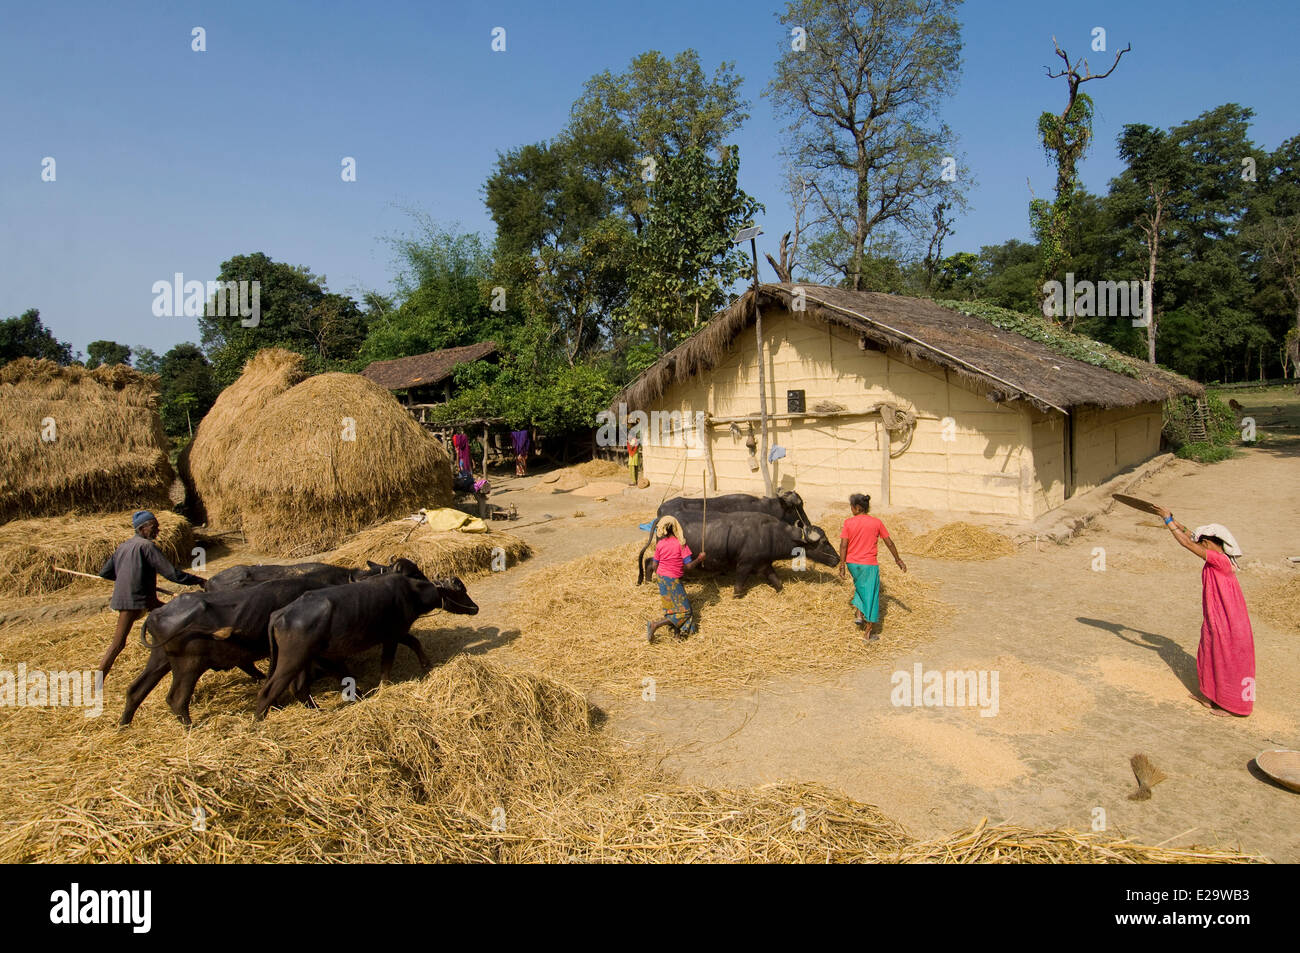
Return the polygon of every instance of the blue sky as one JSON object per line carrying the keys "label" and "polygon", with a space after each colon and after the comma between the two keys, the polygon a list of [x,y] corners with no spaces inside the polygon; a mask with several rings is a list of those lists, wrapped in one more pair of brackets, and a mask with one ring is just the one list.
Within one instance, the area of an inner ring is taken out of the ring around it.
{"label": "blue sky", "polygon": [[[558,133],[586,78],[604,69],[622,70],[639,51],[697,49],[707,69],[729,59],[743,78],[752,117],[734,138],[742,153],[741,186],[766,204],[764,250],[771,250],[791,220],[780,186],[780,125],[762,91],[788,38],[776,19],[776,0],[448,4],[404,2],[45,3],[7,5],[0,50],[0,318],[36,307],[57,336],[80,349],[99,337],[161,349],[198,336],[193,318],[153,316],[151,285],[176,273],[206,282],[231,255],[259,251],[325,275],[333,291],[390,290],[395,266],[385,237],[414,230],[407,208],[491,237],[481,188],[499,152]],[[1299,131],[1295,47],[1300,18],[1293,0],[1231,4],[1184,0],[1074,3],[970,0],[962,7],[964,68],[945,113],[978,185],[946,251],[969,250],[1014,237],[1027,238],[1028,178],[1039,195],[1050,194],[1052,175],[1033,132],[1039,112],[1064,104],[1064,83],[1046,79],[1053,33],[1073,56],[1088,50],[1094,26],[1105,27],[1111,54],[1088,54],[1094,66],[1108,66],[1115,48],[1134,46],[1112,77],[1086,87],[1097,101],[1096,144],[1081,169],[1085,185],[1099,191],[1119,169],[1113,141],[1125,122],[1169,126],[1233,100],[1256,110],[1253,139],[1267,150]],[[357,159],[357,182],[340,180],[342,157]],[[506,53],[491,52],[491,30],[506,28]],[[57,181],[41,182],[42,158],[56,158]],[[191,29],[205,28],[207,52],[191,51]]]}

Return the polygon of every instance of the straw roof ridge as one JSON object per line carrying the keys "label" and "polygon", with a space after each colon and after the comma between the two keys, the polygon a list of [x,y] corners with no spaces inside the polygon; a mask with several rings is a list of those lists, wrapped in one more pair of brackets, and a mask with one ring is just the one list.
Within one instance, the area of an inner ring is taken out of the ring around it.
{"label": "straw roof ridge", "polygon": [[[789,309],[798,287],[804,295],[804,316],[848,329],[893,355],[945,368],[974,391],[995,402],[1022,400],[1044,412],[1063,412],[1081,406],[1111,408],[1163,401],[1177,395],[1202,395],[1203,386],[1172,372],[1137,361],[1125,362],[1132,375],[1081,361],[1016,331],[995,326],[991,319],[949,308],[932,300],[806,284],[763,284],[758,291],[759,307]],[[753,322],[755,293],[751,288],[690,338],[644,371],[613,399],[613,407],[624,401],[632,409],[646,409],[670,386],[716,367],[730,351],[734,339]],[[1086,339],[1061,333],[1053,338],[1078,344]]]}

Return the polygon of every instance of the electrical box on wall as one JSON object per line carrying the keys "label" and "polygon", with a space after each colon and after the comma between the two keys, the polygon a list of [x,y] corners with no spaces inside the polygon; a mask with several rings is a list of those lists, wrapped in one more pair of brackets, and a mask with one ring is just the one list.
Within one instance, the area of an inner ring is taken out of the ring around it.
{"label": "electrical box on wall", "polygon": [[787,412],[793,414],[800,414],[806,412],[806,394],[805,390],[787,390]]}

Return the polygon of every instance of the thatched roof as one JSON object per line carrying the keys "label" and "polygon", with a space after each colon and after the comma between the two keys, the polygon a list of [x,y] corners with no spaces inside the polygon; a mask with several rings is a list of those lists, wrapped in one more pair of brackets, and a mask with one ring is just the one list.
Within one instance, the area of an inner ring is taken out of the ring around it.
{"label": "thatched roof", "polygon": [[62,367],[49,360],[22,358],[0,367],[0,521],[99,510],[170,506],[167,493],[174,476],[167,454],[168,443],[157,411],[157,378],[118,364],[89,370],[79,366]]}
{"label": "thatched roof", "polygon": [[361,372],[363,376],[389,390],[401,390],[438,384],[450,377],[456,366],[469,363],[489,357],[498,351],[496,342],[488,341],[461,347],[454,347],[398,359],[373,362]]}
{"label": "thatched roof", "polygon": [[[987,321],[940,305],[931,300],[805,284],[771,284],[760,286],[759,303],[765,314],[789,309],[795,286],[803,290],[807,307],[795,316],[842,326],[891,354],[944,367],[967,386],[994,401],[1022,400],[1045,412],[1055,410],[1065,413],[1075,406],[1121,407],[1204,393],[1201,385],[1174,373],[1136,360],[1128,361],[1133,377],[1068,357],[1044,343],[993,326]],[[616,397],[614,404],[625,402],[630,409],[647,409],[673,384],[710,370],[724,359],[736,337],[754,322],[754,290],[749,290],[689,339],[643,372]]]}

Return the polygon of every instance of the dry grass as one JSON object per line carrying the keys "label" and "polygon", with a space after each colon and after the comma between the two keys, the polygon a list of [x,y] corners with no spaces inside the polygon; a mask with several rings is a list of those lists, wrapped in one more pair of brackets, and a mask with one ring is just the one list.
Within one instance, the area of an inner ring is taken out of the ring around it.
{"label": "dry grass", "polygon": [[908,540],[905,554],[931,558],[965,560],[987,560],[1015,554],[1016,550],[1015,544],[1009,537],[970,523],[958,521],[944,525],[936,529]]}
{"label": "dry grass", "polygon": [[19,358],[0,369],[0,521],[99,510],[168,506],[168,489],[174,477],[166,452],[167,443],[157,411],[157,379],[118,364],[89,370],[76,366],[62,367],[51,361]]}
{"label": "dry grass", "polygon": [[445,505],[451,498],[451,467],[446,452],[387,391],[360,375],[327,373],[287,386],[301,370],[286,352],[261,352],[224,396],[239,388],[206,433],[202,424],[189,459],[189,469],[212,524],[241,529],[252,548],[270,554],[294,558],[325,550],[368,525],[423,506]]}
{"label": "dry grass", "polygon": [[580,464],[573,468],[581,475],[589,480],[597,480],[601,478],[613,476],[627,476],[628,468],[612,461],[598,458]]}
{"label": "dry grass", "polygon": [[500,550],[505,556],[504,568],[511,568],[532,555],[532,548],[519,537],[503,532],[471,533],[432,530],[427,524],[417,525],[410,518],[386,523],[364,530],[348,539],[331,554],[330,561],[350,567],[362,567],[368,561],[387,563],[399,557],[411,558],[430,579],[456,575],[463,579],[492,572],[493,557]]}
{"label": "dry grass", "polygon": [[1300,630],[1300,576],[1293,576],[1256,594],[1252,595],[1249,610],[1282,629],[1294,631]]}
{"label": "dry grass", "polygon": [[860,631],[852,623],[851,588],[831,571],[810,562],[806,570],[777,569],[785,587],[779,594],[765,583],[753,584],[741,600],[732,598],[733,576],[687,576],[686,585],[701,631],[681,642],[667,630],[660,630],[653,646],[645,640],[645,622],[663,616],[660,597],[654,580],[635,586],[637,554],[643,543],[632,543],[547,569],[544,578],[523,581],[536,596],[517,608],[513,617],[523,634],[511,647],[546,674],[586,689],[603,688],[618,697],[640,697],[643,678],[653,677],[659,690],[696,694],[718,694],[780,675],[839,673],[862,664],[881,652],[893,652],[924,640],[949,619],[951,610],[932,595],[931,585],[882,565],[882,641],[864,646]]}
{"label": "dry grass", "polygon": [[[513,673],[463,655],[451,658],[426,678],[396,683],[358,702],[342,702],[336,692],[318,692],[319,712],[293,705],[256,724],[248,712],[257,685],[242,675],[208,674],[195,699],[196,728],[184,731],[155,692],[125,732],[113,724],[128,678],[113,673],[103,716],[89,719],[78,709],[13,708],[0,723],[7,768],[0,776],[0,859],[5,862],[634,862],[1120,862],[1249,861],[1238,853],[1146,847],[1095,835],[981,826],[945,839],[917,841],[881,811],[816,784],[782,784],[741,791],[685,786],[661,770],[649,752],[625,750],[593,727],[593,711],[581,695],[564,686],[528,673]],[[9,629],[2,648],[6,668],[21,658],[34,668],[91,666],[112,626],[108,613],[86,623]]]}
{"label": "dry grass", "polygon": [[[119,513],[43,518],[14,521],[0,525],[0,594],[22,596],[50,593],[73,584],[78,578],[54,571],[56,567],[97,574],[118,545],[132,536],[131,511]],[[189,565],[193,538],[190,523],[177,514],[161,510],[157,512],[160,528],[156,542],[169,561],[180,568]],[[105,582],[100,585],[105,594],[111,593],[111,583]]]}
{"label": "dry grass", "polygon": [[269,402],[304,379],[306,375],[303,355],[278,348],[261,350],[247,362],[239,378],[223,390],[200,424],[194,438],[178,458],[178,468],[191,502],[210,525],[238,528],[238,501],[229,499],[226,469],[250,422],[259,416]]}

